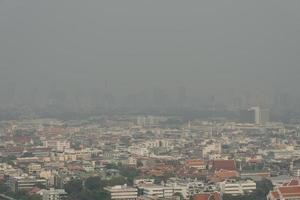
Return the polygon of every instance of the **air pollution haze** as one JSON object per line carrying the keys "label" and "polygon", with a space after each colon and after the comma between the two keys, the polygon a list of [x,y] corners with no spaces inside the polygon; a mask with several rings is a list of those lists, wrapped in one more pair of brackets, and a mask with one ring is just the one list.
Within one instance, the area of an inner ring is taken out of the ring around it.
{"label": "air pollution haze", "polygon": [[288,110],[298,108],[300,96],[299,82],[300,74],[300,23],[300,1],[261,0],[243,1],[181,1],[177,0],[159,1],[95,1],[68,0],[34,1],[0,0],[0,108],[27,108],[40,110],[54,108],[73,112],[89,111],[98,108],[121,108],[138,109],[156,107],[162,108],[175,107],[187,107],[197,109],[207,109],[214,101],[217,108],[228,109],[259,104]]}

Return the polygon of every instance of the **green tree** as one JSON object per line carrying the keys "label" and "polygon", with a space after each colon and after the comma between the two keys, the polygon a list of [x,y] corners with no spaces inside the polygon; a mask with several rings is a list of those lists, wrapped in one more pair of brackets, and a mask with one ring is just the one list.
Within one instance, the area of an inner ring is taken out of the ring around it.
{"label": "green tree", "polygon": [[138,159],[137,164],[138,169],[139,167],[143,167],[143,164],[141,160],[139,160]]}
{"label": "green tree", "polygon": [[90,190],[98,190],[103,188],[104,187],[104,183],[99,176],[95,176],[97,177],[89,177],[85,182],[85,187]]}
{"label": "green tree", "polygon": [[65,189],[67,193],[72,194],[77,194],[81,192],[83,188],[83,185],[81,180],[73,179],[75,180],[72,180],[65,185]]}
{"label": "green tree", "polygon": [[3,183],[0,183],[0,193],[7,193],[9,191],[9,187]]}
{"label": "green tree", "polygon": [[107,181],[107,185],[109,186],[122,185],[126,184],[127,182],[126,178],[121,176],[119,177],[115,177]]}
{"label": "green tree", "polygon": [[29,196],[29,200],[42,200],[42,197],[40,195],[36,194]]}
{"label": "green tree", "polygon": [[174,194],[175,197],[179,197],[181,199],[179,200],[184,200],[184,198],[182,194],[182,193],[177,192],[177,193]]}
{"label": "green tree", "polygon": [[258,196],[261,196],[266,197],[271,190],[273,190],[273,185],[271,181],[267,179],[263,179],[262,181],[258,181],[257,184],[257,190],[256,192]]}

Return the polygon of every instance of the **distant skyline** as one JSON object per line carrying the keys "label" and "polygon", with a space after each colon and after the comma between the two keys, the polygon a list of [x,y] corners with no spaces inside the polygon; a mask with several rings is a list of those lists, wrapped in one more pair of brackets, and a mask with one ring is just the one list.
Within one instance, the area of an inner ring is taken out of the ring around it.
{"label": "distant skyline", "polygon": [[167,1],[90,1],[72,0],[32,1],[0,0],[0,106],[11,104],[28,104],[36,106],[58,102],[68,106],[91,106],[98,104],[116,103],[122,105],[133,105],[172,104],[207,105],[212,96],[227,106],[242,99],[251,103],[266,101],[272,103],[287,102],[284,96],[297,107],[300,96],[299,82],[300,78],[299,54],[300,50],[300,2],[275,0],[259,1],[181,1],[177,0]]}

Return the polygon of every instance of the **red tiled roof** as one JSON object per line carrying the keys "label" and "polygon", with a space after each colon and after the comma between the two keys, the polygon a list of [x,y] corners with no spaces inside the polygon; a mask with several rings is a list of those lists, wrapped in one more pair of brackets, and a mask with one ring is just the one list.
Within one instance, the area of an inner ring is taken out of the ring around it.
{"label": "red tiled roof", "polygon": [[272,193],[271,191],[271,194],[274,198],[279,199],[280,197],[279,193],[277,191],[273,191]]}
{"label": "red tiled roof", "polygon": [[300,189],[299,180],[295,179],[293,179],[289,182],[285,182],[287,183],[281,184],[283,185],[277,188],[273,191],[271,191],[269,195],[274,199],[279,200],[283,198],[299,198],[300,196]]}
{"label": "red tiled roof", "polygon": [[36,194],[37,192],[41,191],[41,189],[37,187],[33,187],[29,192],[30,195]]}
{"label": "red tiled roof", "polygon": [[199,195],[195,195],[193,198],[193,200],[208,200],[210,195],[211,194],[197,194]]}
{"label": "red tiled roof", "polygon": [[213,163],[213,169],[214,171],[218,171],[222,169],[224,170],[228,170],[232,171],[236,170],[236,165],[234,160],[214,160]]}
{"label": "red tiled roof", "polygon": [[198,194],[193,197],[193,200],[221,200],[221,196],[220,193],[216,192],[214,193],[210,193]]}
{"label": "red tiled roof", "polygon": [[291,186],[294,186],[299,185],[299,181],[294,179],[295,180],[293,180],[287,185]]}
{"label": "red tiled roof", "polygon": [[187,160],[186,163],[188,165],[204,165],[205,163],[205,161],[201,160]]}
{"label": "red tiled roof", "polygon": [[281,192],[280,193],[288,195],[286,194],[299,194],[299,198],[300,196],[300,186],[289,186],[285,187],[280,187],[277,189]]}
{"label": "red tiled roof", "polygon": [[217,176],[219,178],[223,178],[223,179],[235,177],[238,177],[239,175],[237,171],[223,170],[221,170],[217,172],[216,171],[215,176]]}

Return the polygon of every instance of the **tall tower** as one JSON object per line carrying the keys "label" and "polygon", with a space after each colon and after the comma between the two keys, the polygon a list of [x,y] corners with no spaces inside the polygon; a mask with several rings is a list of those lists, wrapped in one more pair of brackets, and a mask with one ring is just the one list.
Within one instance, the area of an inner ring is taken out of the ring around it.
{"label": "tall tower", "polygon": [[264,123],[269,122],[269,110],[267,109],[261,109],[261,108],[257,106],[258,107],[252,107],[251,110],[254,110],[255,116],[255,124],[266,124]]}
{"label": "tall tower", "polygon": [[255,124],[260,124],[261,122],[260,116],[261,118],[260,111],[260,107],[256,106],[258,107],[253,107],[250,109],[254,110],[255,114]]}

